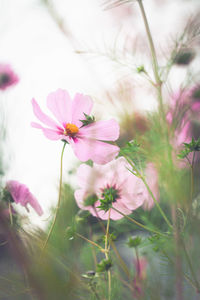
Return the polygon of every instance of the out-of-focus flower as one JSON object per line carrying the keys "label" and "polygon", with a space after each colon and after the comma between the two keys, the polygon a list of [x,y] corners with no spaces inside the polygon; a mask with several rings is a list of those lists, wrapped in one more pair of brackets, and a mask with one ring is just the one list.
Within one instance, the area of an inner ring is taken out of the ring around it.
{"label": "out-of-focus flower", "polygon": [[[144,184],[141,179],[133,175],[127,168],[131,168],[123,157],[121,157],[103,166],[94,165],[93,167],[83,164],[79,168],[77,173],[80,189],[75,191],[75,198],[78,205],[81,209],[90,211],[92,215],[104,219],[108,219],[108,211],[106,212],[97,207],[101,205],[100,199],[104,199],[108,194],[112,199],[112,207],[127,215],[145,203],[146,208],[151,208],[152,204],[149,198],[148,192]],[[123,216],[111,208],[110,213],[110,218],[114,220],[121,219]]]}
{"label": "out-of-focus flower", "polygon": [[27,211],[29,211],[27,205],[29,204],[37,213],[40,217],[43,213],[43,211],[40,205],[37,200],[29,190],[27,186],[18,182],[18,181],[11,180],[6,183],[6,189],[10,194],[13,201],[17,204],[19,203],[27,209]]}
{"label": "out-of-focus flower", "polygon": [[18,77],[13,71],[10,65],[6,64],[0,64],[0,90],[4,90],[13,85],[17,84],[19,82],[19,78]]}
{"label": "out-of-focus flower", "polygon": [[146,273],[148,262],[146,258],[144,257],[139,257],[138,259],[134,259],[134,264],[136,273],[133,280],[134,291],[134,295],[136,298],[136,300],[138,296],[140,298],[143,294],[143,285],[144,281],[146,278]]}
{"label": "out-of-focus flower", "polygon": [[64,140],[70,144],[79,160],[84,162],[90,159],[99,164],[104,164],[115,158],[119,151],[119,147],[105,142],[103,141],[114,141],[118,139],[119,135],[119,124],[113,119],[106,121],[99,121],[95,122],[93,118],[89,116],[92,109],[93,103],[92,99],[88,96],[77,93],[72,101],[67,91],[59,89],[57,91],[48,95],[47,100],[47,105],[59,123],[58,123],[42,112],[38,104],[34,99],[32,100],[33,110],[37,118],[49,128],[46,128],[37,123],[32,123],[33,127],[41,129],[47,138],[53,140]]}
{"label": "out-of-focus flower", "polygon": [[177,149],[179,147],[184,143],[188,143],[191,141],[192,137],[197,138],[199,137],[199,130],[196,130],[196,127],[200,127],[199,117],[200,115],[200,86],[198,85],[189,89],[183,90],[173,94],[171,97],[171,101],[168,113],[167,114],[167,119],[171,129],[174,134],[173,143]]}

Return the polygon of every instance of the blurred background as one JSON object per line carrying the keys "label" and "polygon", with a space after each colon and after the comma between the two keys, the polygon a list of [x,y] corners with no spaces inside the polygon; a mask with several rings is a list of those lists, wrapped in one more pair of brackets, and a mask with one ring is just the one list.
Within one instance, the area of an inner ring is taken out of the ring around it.
{"label": "blurred background", "polygon": [[[59,165],[62,143],[47,140],[40,131],[31,128],[30,123],[35,120],[32,110],[31,101],[33,97],[38,101],[43,109],[47,112],[46,103],[47,95],[58,88],[66,89],[72,97],[77,92],[90,95],[95,102],[93,113],[97,119],[107,119],[113,117],[120,121],[124,115],[128,116],[137,113],[142,115],[142,111],[155,109],[156,103],[148,83],[137,71],[140,66],[144,65],[146,70],[151,70],[150,59],[147,40],[137,3],[129,3],[119,6],[111,5],[115,1],[87,0],[75,0],[71,1],[63,0],[0,0],[0,63],[10,64],[20,80],[18,84],[0,92],[1,126],[1,154],[3,158],[5,167],[3,181],[14,179],[26,184],[39,201],[45,212],[42,218],[37,217],[34,212],[27,215],[33,223],[45,228],[50,212],[50,207],[56,203],[59,174]],[[155,43],[159,61],[162,65],[170,55],[176,40],[180,37],[191,18],[197,16],[200,9],[200,4],[198,0],[144,0],[144,4],[149,21]],[[182,65],[176,65],[170,74],[168,88],[164,91],[166,102],[170,93],[177,90],[186,76],[191,70],[196,71],[199,63],[199,58],[198,54],[186,70]],[[75,168],[80,163],[68,146],[64,156],[64,177],[66,182],[76,186],[76,178],[73,173]],[[199,53],[199,44],[194,40],[195,53]]]}

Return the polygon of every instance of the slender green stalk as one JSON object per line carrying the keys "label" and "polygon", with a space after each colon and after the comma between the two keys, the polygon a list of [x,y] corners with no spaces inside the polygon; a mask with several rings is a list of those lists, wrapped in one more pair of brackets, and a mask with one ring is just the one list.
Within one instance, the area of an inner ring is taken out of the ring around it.
{"label": "slender green stalk", "polygon": [[160,111],[164,121],[165,119],[165,115],[163,106],[162,95],[162,91],[161,86],[162,88],[162,82],[159,75],[158,68],[159,70],[158,65],[157,58],[154,44],[151,33],[149,25],[147,19],[142,0],[137,0],[139,5],[144,23],[147,36],[149,42],[150,50],[152,58],[152,63],[154,75],[156,83],[156,87],[158,92],[158,98],[160,107]]}
{"label": "slender green stalk", "polygon": [[144,23],[147,36],[149,42],[150,50],[152,58],[152,63],[155,80],[156,84],[154,84],[155,87],[157,91],[158,100],[159,104],[159,110],[162,120],[160,129],[163,131],[167,144],[167,152],[170,165],[171,169],[173,164],[169,139],[167,124],[166,120],[166,116],[163,104],[162,89],[162,85],[163,83],[160,77],[159,72],[159,68],[157,60],[157,57],[153,40],[149,25],[147,19],[142,0],[137,0],[139,5],[142,16]]}
{"label": "slender green stalk", "polygon": [[[109,209],[107,224],[106,230],[105,241],[105,256],[108,261],[109,258],[108,253],[109,249],[108,244],[109,231],[110,219],[110,213],[111,209]],[[108,300],[111,300],[111,272],[109,268],[108,273]]]}
{"label": "slender green stalk", "polygon": [[168,219],[166,215],[163,211],[158,202],[155,198],[144,177],[141,177],[141,178],[147,189],[153,200],[155,204],[159,210],[161,214],[170,228],[174,228],[173,227]]}
{"label": "slender green stalk", "polygon": [[12,209],[10,201],[8,205],[9,207],[9,211],[10,221],[11,227],[13,224],[13,220]]}
{"label": "slender green stalk", "polygon": [[[113,239],[109,239],[111,246],[115,254],[119,261],[119,265],[123,270],[130,280],[130,273],[128,268],[126,264],[118,251],[116,246],[115,245],[114,241],[111,240]],[[106,229],[99,216],[97,211],[95,207],[94,208],[96,215],[98,221],[104,233],[105,235],[106,233]]]}
{"label": "slender green stalk", "polygon": [[60,169],[60,173],[59,188],[58,201],[55,214],[48,234],[44,244],[42,248],[42,253],[45,250],[49,240],[54,228],[57,218],[61,202],[62,186],[62,177],[63,161],[63,156],[66,144],[67,144],[65,141],[64,143],[61,154]]}
{"label": "slender green stalk", "polygon": [[181,241],[185,255],[186,259],[188,263],[189,268],[193,279],[196,287],[197,293],[200,293],[200,285],[198,281],[194,270],[193,267],[191,260],[186,248],[183,238],[182,237]]}
{"label": "slender green stalk", "polygon": [[100,249],[102,251],[100,252],[104,252],[107,250],[105,250],[100,246],[96,243],[90,240],[78,233],[75,233],[77,236],[86,241],[92,245]]}
{"label": "slender green stalk", "polygon": [[127,215],[125,215],[125,214],[121,212],[117,209],[113,207],[111,208],[114,210],[125,217],[127,219],[140,227],[141,227],[146,230],[157,234],[159,235],[166,236],[165,234],[161,233],[158,231],[151,229],[148,227],[138,222],[132,218],[131,218]]}
{"label": "slender green stalk", "polygon": [[193,155],[191,167],[191,204],[192,202],[194,191],[194,164],[195,156],[195,152],[194,150]]}
{"label": "slender green stalk", "polygon": [[127,160],[129,164],[130,164],[134,171],[134,172],[130,170],[129,170],[133,175],[138,177],[142,180],[146,187],[155,204],[160,212],[162,216],[170,228],[174,228],[173,227],[168,219],[166,215],[160,206],[158,202],[155,198],[150,188],[145,179],[136,168],[135,166],[129,158],[125,155],[124,156]]}

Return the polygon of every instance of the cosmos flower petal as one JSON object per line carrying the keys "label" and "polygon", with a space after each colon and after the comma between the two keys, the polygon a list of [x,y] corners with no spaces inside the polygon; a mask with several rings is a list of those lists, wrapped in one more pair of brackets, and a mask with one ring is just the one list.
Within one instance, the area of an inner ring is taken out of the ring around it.
{"label": "cosmos flower petal", "polygon": [[76,126],[80,127],[84,124],[79,120],[85,120],[86,118],[84,114],[90,115],[93,106],[93,102],[92,100],[89,96],[77,93],[74,98],[73,102],[72,103],[72,118],[71,123],[75,124]]}
{"label": "cosmos flower petal", "polygon": [[59,127],[57,123],[52,119],[44,113],[43,113],[35,99],[32,99],[32,101],[33,111],[36,117],[43,123],[51,128],[56,129],[60,128]]}
{"label": "cosmos flower petal", "polygon": [[58,89],[58,90],[49,94],[47,98],[47,106],[51,111],[59,122],[65,127],[66,122],[67,123],[71,123],[71,112],[72,102],[70,97],[67,91],[60,89]]}
{"label": "cosmos flower petal", "polygon": [[6,188],[10,193],[12,197],[16,204],[18,204],[18,203],[25,207],[27,207],[27,204],[30,204],[32,207],[37,213],[40,217],[43,213],[43,211],[38,201],[37,200],[29,190],[27,186],[18,182],[19,181],[11,180],[6,183]]}
{"label": "cosmos flower petal", "polygon": [[43,133],[45,136],[46,137],[51,140],[59,140],[61,138],[62,134],[62,132],[59,132],[58,128],[57,130],[46,128],[45,128],[39,124],[34,122],[32,122],[31,125],[32,127],[40,129],[44,132]]}
{"label": "cosmos flower petal", "polygon": [[113,119],[105,121],[98,121],[90,124],[81,128],[80,128],[79,132],[80,136],[106,141],[114,141],[118,139],[119,135],[119,124]]}
{"label": "cosmos flower petal", "polygon": [[36,212],[40,217],[43,213],[43,211],[40,205],[35,197],[31,194],[29,194],[28,199],[27,199],[29,204]]}
{"label": "cosmos flower petal", "polygon": [[71,144],[74,150],[75,154],[80,160],[84,162],[90,159],[96,163],[99,164],[105,164],[113,159],[118,155],[119,151],[120,150],[118,146],[113,145],[96,140],[89,139],[85,138],[79,138],[72,142]]}

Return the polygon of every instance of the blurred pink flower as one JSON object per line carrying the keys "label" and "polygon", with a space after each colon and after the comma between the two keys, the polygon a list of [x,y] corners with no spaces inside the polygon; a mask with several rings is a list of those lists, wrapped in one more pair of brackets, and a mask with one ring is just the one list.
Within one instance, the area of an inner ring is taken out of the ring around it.
{"label": "blurred pink flower", "polygon": [[6,183],[6,188],[10,193],[13,200],[16,204],[20,203],[23,206],[29,211],[27,206],[28,204],[32,206],[32,207],[37,213],[40,217],[43,213],[43,211],[40,205],[37,200],[32,194],[26,186],[27,185],[25,185],[13,180],[11,180]]}
{"label": "blurred pink flower", "polygon": [[169,110],[167,114],[167,119],[170,126],[174,130],[174,134],[173,143],[177,149],[179,147],[184,143],[189,143],[193,136],[198,139],[199,135],[198,133],[196,137],[196,133],[194,131],[193,125],[199,121],[200,111],[200,86],[198,85],[188,89],[181,90],[171,95],[171,97]]}
{"label": "blurred pink flower", "polygon": [[[112,206],[124,214],[128,215],[132,213],[132,209],[133,211],[145,203],[145,208],[151,208],[153,205],[149,197],[148,192],[141,179],[133,175],[127,168],[131,168],[123,156],[103,166],[94,165],[93,167],[83,164],[79,166],[77,173],[80,189],[75,191],[75,198],[78,206],[84,210],[89,210],[92,215],[104,219],[108,219],[108,212],[99,209],[100,202],[99,199],[102,199],[103,195],[106,191],[111,191],[114,199]],[[111,208],[110,218],[114,220],[121,219],[123,216]],[[154,175],[152,173],[148,175]]]}
{"label": "blurred pink flower", "polygon": [[0,64],[0,90],[4,90],[13,85],[17,84],[19,82],[19,78],[18,77],[13,71],[10,65],[6,64]]}
{"label": "blurred pink flower", "polygon": [[58,90],[48,95],[47,100],[47,106],[55,116],[59,123],[58,123],[42,112],[38,104],[34,99],[32,100],[33,110],[37,118],[49,128],[44,127],[37,123],[32,123],[33,127],[41,129],[47,138],[53,140],[66,140],[72,147],[76,156],[80,159],[79,160],[84,162],[90,159],[99,164],[104,164],[115,158],[119,151],[119,147],[105,142],[103,141],[114,141],[118,139],[119,135],[119,124],[114,120],[92,122],[89,124],[83,124],[82,120],[86,121],[86,115],[90,115],[92,109],[93,103],[92,99],[88,96],[77,93],[72,101],[67,91],[58,88]]}

